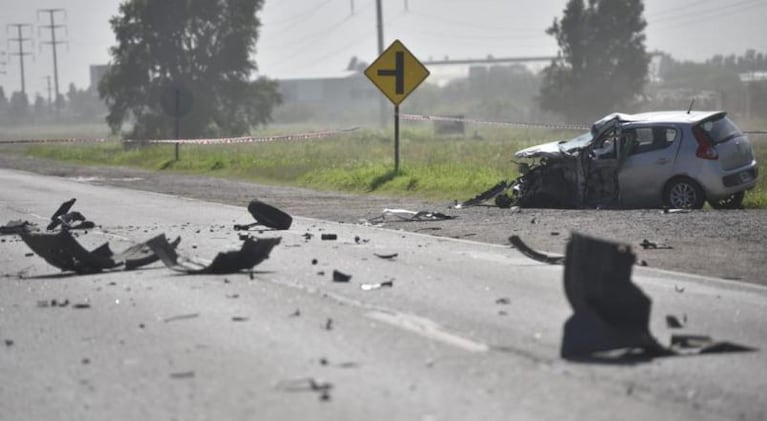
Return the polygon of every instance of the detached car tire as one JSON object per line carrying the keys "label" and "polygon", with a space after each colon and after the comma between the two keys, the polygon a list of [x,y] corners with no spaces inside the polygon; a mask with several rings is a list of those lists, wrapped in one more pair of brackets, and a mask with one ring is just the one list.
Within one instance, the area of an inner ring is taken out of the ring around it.
{"label": "detached car tire", "polygon": [[717,209],[742,209],[743,207],[742,203],[745,195],[745,191],[741,191],[733,194],[725,198],[718,201],[708,201],[712,208]]}
{"label": "detached car tire", "polygon": [[705,201],[705,195],[703,189],[692,179],[682,177],[673,179],[668,182],[663,194],[663,201],[666,206],[676,209],[701,209]]}
{"label": "detached car tire", "polygon": [[278,230],[285,230],[289,229],[292,223],[292,217],[288,214],[279,209],[258,200],[252,200],[248,206],[248,210],[257,222],[264,226]]}

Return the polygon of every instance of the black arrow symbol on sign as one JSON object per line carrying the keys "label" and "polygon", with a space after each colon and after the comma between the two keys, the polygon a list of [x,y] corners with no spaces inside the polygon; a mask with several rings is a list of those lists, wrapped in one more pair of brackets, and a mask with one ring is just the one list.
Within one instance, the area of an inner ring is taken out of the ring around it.
{"label": "black arrow symbol on sign", "polygon": [[383,69],[377,71],[378,76],[395,76],[395,93],[399,95],[404,94],[404,54],[401,50],[395,53],[395,69]]}

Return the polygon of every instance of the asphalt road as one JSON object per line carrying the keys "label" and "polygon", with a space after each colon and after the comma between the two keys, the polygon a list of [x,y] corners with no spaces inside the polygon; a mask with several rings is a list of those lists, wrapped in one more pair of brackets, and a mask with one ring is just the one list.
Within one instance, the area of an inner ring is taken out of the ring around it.
{"label": "asphalt road", "polygon": [[[282,242],[254,274],[181,276],[156,263],[143,270],[82,276],[65,275],[43,261],[12,235],[0,240],[0,306],[0,420],[72,419],[217,420],[223,419],[442,420],[491,419],[595,420],[668,419],[765,419],[767,326],[767,288],[644,268],[635,268],[633,279],[653,300],[651,330],[661,342],[668,343],[667,313],[688,318],[684,333],[699,333],[761,349],[757,352],[660,358],[646,362],[607,364],[566,362],[558,356],[563,324],[571,312],[562,288],[562,268],[531,261],[509,247],[296,217],[290,231],[256,233],[260,237],[282,236]],[[211,258],[219,251],[239,246],[232,224],[251,221],[244,208],[164,195],[82,183],[0,169],[0,223],[21,218],[43,225],[60,202],[76,196],[75,208],[100,225],[77,239],[90,249],[107,240],[114,251],[163,232],[170,237],[182,236],[181,253]],[[350,283],[332,283],[334,269],[352,275]],[[393,281],[393,287],[364,291],[361,284]],[[39,306],[52,300],[70,302],[66,307]],[[337,233],[338,240],[322,241],[321,233]],[[398,253],[395,259],[383,260],[374,254]],[[89,308],[73,308],[76,303],[89,303]]]}

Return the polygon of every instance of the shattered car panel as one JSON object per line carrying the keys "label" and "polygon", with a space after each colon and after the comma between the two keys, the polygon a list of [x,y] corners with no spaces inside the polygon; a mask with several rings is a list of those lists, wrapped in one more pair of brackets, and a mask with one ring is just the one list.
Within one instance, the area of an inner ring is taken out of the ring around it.
{"label": "shattered car panel", "polygon": [[[158,260],[158,256],[153,253],[146,243],[137,244],[117,254],[113,253],[108,242],[91,251],[86,250],[68,231],[63,230],[56,233],[36,233],[20,232],[21,239],[38,255],[52,265],[64,271],[71,271],[81,274],[95,273],[123,266],[125,270],[129,270],[152,263]],[[178,237],[174,242],[169,244],[173,249],[181,241]]]}
{"label": "shattered car panel", "polygon": [[148,241],[147,245],[169,269],[189,274],[225,274],[238,272],[252,268],[267,259],[273,248],[280,243],[281,238],[254,239],[249,237],[244,240],[240,250],[222,252],[218,253],[212,261],[208,261],[198,258],[181,256],[177,254],[175,248],[167,240],[163,234]]}

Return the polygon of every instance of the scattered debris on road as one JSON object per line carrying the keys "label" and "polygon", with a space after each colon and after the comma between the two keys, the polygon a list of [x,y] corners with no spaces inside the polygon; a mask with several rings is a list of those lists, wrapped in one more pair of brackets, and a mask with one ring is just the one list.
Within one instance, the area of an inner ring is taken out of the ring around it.
{"label": "scattered debris on road", "polygon": [[192,313],[188,314],[184,314],[172,316],[168,317],[162,320],[166,323],[168,323],[176,321],[193,319],[199,317],[199,313]]}
{"label": "scattered debris on road", "polygon": [[6,225],[0,226],[0,235],[8,235],[19,234],[22,232],[31,232],[35,225],[25,220],[11,220]]}
{"label": "scattered debris on road", "polygon": [[333,282],[342,283],[346,283],[350,282],[352,276],[348,274],[346,274],[337,270],[333,270]]}
{"label": "scattered debris on road", "polygon": [[160,235],[149,240],[147,244],[151,249],[169,269],[189,274],[228,274],[250,269],[267,259],[273,248],[280,243],[281,238],[273,238],[257,239],[247,238],[243,243],[240,250],[219,252],[211,262],[197,258],[190,258],[178,255],[174,247],[168,243],[164,235]]}
{"label": "scattered debris on road", "polygon": [[639,244],[644,250],[651,249],[674,249],[671,246],[654,242],[645,239]]}
{"label": "scattered debris on road", "polygon": [[376,217],[365,220],[366,219],[360,220],[364,223],[370,225],[381,224],[387,221],[387,217],[393,217],[395,222],[415,222],[451,220],[457,218],[457,217],[434,211],[414,211],[403,209],[387,209],[389,208],[383,210],[382,214]]}
{"label": "scattered debris on road", "polygon": [[[694,335],[679,335],[672,339],[671,346],[665,347],[654,338],[649,330],[651,299],[631,281],[631,271],[636,258],[628,245],[610,242],[573,233],[567,247],[565,262],[564,286],[567,298],[574,312],[565,324],[560,353],[564,359],[587,359],[597,360],[631,358],[651,359],[655,357],[720,352],[752,351],[756,349],[728,342],[716,342],[706,336]],[[670,327],[684,325],[672,316],[666,316]],[[622,354],[610,354],[620,350]]]}
{"label": "scattered debris on road", "polygon": [[326,241],[334,241],[338,239],[337,234],[329,233],[325,233],[321,234],[321,240]]}
{"label": "scattered debris on road", "polygon": [[363,291],[369,291],[379,289],[386,287],[393,287],[393,280],[389,280],[391,281],[386,281],[379,283],[371,283],[361,284],[360,287]]}
{"label": "scattered debris on road", "polygon": [[526,256],[534,260],[544,263],[558,265],[563,264],[565,260],[565,256],[554,256],[545,254],[537,251],[531,248],[524,243],[518,235],[512,235],[509,239],[510,244]]}
{"label": "scattered debris on road", "polygon": [[302,378],[300,379],[294,379],[281,381],[276,385],[276,389],[288,392],[318,392],[320,401],[330,401],[330,391],[333,387],[333,383],[316,380],[313,378]]}
{"label": "scattered debris on road", "polygon": [[95,227],[95,223],[89,220],[81,213],[77,211],[70,211],[77,198],[73,198],[61,204],[51,217],[49,225],[45,229],[51,231],[61,225],[61,229],[65,230],[90,229]]}
{"label": "scattered debris on road", "polygon": [[388,260],[392,260],[398,257],[398,253],[394,253],[384,254],[374,253],[375,256],[381,259]]}
{"label": "scattered debris on road", "polygon": [[[148,246],[149,242],[137,244],[117,254],[112,252],[108,242],[91,251],[84,249],[67,230],[62,230],[55,233],[20,233],[22,240],[38,255],[52,265],[64,271],[71,271],[81,274],[97,273],[105,270],[114,269],[122,266],[126,270],[131,270],[157,261],[158,257]],[[174,249],[180,241],[179,237],[172,243],[168,243],[169,248]]]}

